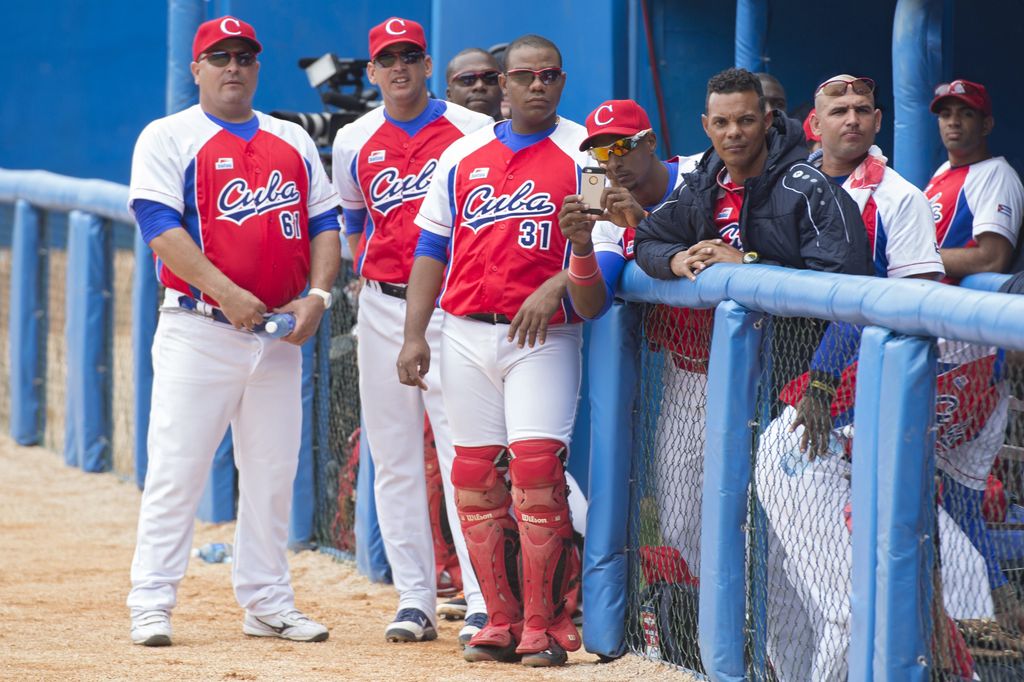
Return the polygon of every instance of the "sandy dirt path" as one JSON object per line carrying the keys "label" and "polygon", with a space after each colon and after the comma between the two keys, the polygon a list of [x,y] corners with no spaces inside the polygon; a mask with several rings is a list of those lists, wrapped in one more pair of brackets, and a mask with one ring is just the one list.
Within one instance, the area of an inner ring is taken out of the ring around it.
{"label": "sandy dirt path", "polygon": [[[0,435],[0,680],[15,680],[394,680],[399,681],[516,679],[529,680],[688,680],[690,676],[629,654],[613,663],[599,664],[595,655],[577,651],[564,669],[539,671],[508,664],[468,664],[462,661],[456,640],[459,624],[442,621],[438,641],[413,645],[387,644],[382,632],[392,614],[396,595],[390,586],[370,583],[349,564],[312,551],[289,556],[299,607],[331,627],[330,640],[321,644],[302,644],[248,637],[241,633],[242,614],[230,588],[230,564],[209,565],[194,559],[181,586],[173,620],[175,645],[169,648],[145,648],[130,644],[125,599],[140,495],[135,486],[110,475],[91,475],[65,466],[60,456],[40,448],[22,448]],[[198,524],[194,544],[232,540],[234,524]]]}

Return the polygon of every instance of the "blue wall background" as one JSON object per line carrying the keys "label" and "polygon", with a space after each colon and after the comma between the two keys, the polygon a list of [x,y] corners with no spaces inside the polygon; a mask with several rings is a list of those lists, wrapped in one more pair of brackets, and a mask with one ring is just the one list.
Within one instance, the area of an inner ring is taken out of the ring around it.
{"label": "blue wall background", "polygon": [[[127,182],[133,141],[147,122],[165,113],[167,7],[163,1],[84,3],[56,0],[50,3],[9,3],[0,30],[0,56],[5,96],[1,102],[0,167],[41,168],[65,174]],[[386,4],[316,0],[222,0],[206,3],[209,17],[230,11],[254,23],[266,49],[255,105],[262,110],[321,111],[320,101],[297,66],[297,59],[331,51],[340,56],[365,57],[367,29],[392,14],[416,19],[425,25],[438,74],[431,81],[433,92],[444,95],[443,70],[448,59],[465,46],[502,43],[528,31],[552,38],[562,49],[569,78],[561,113],[580,122],[597,103],[611,97],[636,97],[648,110],[657,129],[666,130],[658,117],[639,0],[528,0],[483,4],[466,0],[393,0]],[[766,68],[784,82],[792,108],[809,99],[818,81],[838,71],[871,76],[879,82],[879,102],[885,113],[879,143],[892,154],[891,35],[895,1],[866,0],[858,6],[862,11],[837,14],[794,0],[770,1]],[[706,78],[733,62],[735,3],[700,0],[649,0],[652,33],[665,96],[672,153],[694,153],[708,146],[700,124]],[[1018,40],[1024,9],[1017,0],[988,0],[985,12],[978,12],[970,2],[947,0],[950,10],[946,39],[951,57],[949,76],[967,77],[990,85],[998,123],[991,139],[995,153],[1005,155],[1018,168],[1024,168],[1024,121],[1016,113],[1024,102],[1024,92],[1016,87],[1016,61],[1007,52]],[[933,150],[936,166],[943,156],[937,133]]]}

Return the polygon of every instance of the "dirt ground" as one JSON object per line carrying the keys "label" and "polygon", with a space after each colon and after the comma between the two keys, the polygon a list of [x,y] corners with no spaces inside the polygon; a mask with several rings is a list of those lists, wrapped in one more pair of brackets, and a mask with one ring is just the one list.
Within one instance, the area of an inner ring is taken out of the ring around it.
{"label": "dirt ground", "polygon": [[[173,615],[174,647],[146,648],[130,644],[125,599],[140,495],[135,486],[110,475],[88,474],[66,467],[56,454],[40,448],[22,448],[0,435],[0,680],[260,680],[393,679],[399,681],[509,679],[554,680],[667,680],[682,682],[692,678],[671,668],[628,655],[612,663],[599,664],[595,655],[577,651],[562,670],[540,671],[509,664],[466,664],[461,658],[456,641],[459,624],[442,621],[438,641],[412,645],[387,644],[382,634],[396,603],[393,587],[369,583],[352,565],[310,551],[289,557],[299,607],[332,628],[329,641],[311,645],[243,636],[241,629],[242,615],[230,587],[230,564],[209,565],[193,559],[179,592],[179,605]],[[195,544],[232,540],[234,524],[197,524]]]}

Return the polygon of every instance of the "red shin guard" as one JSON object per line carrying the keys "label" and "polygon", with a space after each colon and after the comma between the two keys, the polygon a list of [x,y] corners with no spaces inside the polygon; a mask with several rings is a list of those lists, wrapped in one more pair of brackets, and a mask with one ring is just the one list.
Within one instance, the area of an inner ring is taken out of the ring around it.
{"label": "red shin guard", "polygon": [[511,444],[512,458],[510,466],[514,507],[518,521],[522,556],[524,629],[517,653],[534,653],[547,649],[549,636],[569,652],[580,648],[580,637],[570,618],[576,605],[580,574],[579,556],[575,549],[562,458],[566,448],[560,441],[546,439],[523,440]]}
{"label": "red shin guard", "polygon": [[457,446],[452,472],[452,481],[456,491],[456,503],[469,554],[486,604],[489,620],[488,625],[473,637],[470,644],[505,647],[517,640],[521,628],[522,612],[517,561],[519,540],[515,522],[509,515],[510,496],[504,478],[504,463],[505,447],[499,446],[467,447]]}

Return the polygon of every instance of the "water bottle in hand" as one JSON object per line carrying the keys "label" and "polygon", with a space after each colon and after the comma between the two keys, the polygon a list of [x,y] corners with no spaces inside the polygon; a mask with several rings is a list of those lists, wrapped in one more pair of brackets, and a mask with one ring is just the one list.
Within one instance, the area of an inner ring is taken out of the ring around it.
{"label": "water bottle in hand", "polygon": [[193,556],[197,556],[207,563],[230,563],[232,555],[232,545],[225,543],[209,543],[201,547],[193,550]]}
{"label": "water bottle in hand", "polygon": [[264,324],[264,330],[267,335],[273,338],[279,338],[284,337],[291,333],[294,329],[296,324],[295,316],[291,313],[275,313],[268,318]]}

